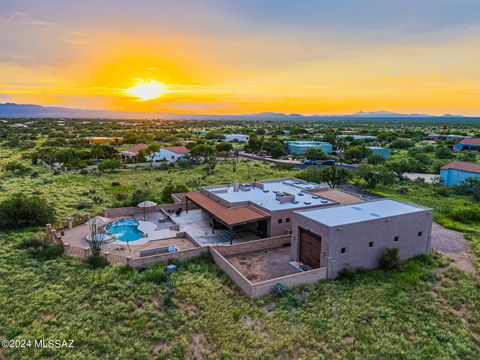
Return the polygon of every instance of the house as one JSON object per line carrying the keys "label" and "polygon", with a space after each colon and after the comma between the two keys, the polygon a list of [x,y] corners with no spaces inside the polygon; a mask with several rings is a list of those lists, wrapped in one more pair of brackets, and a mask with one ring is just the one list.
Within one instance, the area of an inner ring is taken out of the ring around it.
{"label": "house", "polygon": [[399,248],[399,256],[402,260],[430,252],[432,220],[432,209],[390,199],[382,199],[353,205],[347,205],[301,211],[295,211],[292,220],[291,257],[300,267],[310,269],[326,268],[326,278],[335,278],[342,269],[371,268],[378,267],[379,260],[387,248]]}
{"label": "house", "polygon": [[480,150],[480,138],[465,138],[458,143],[454,145],[454,150],[460,151],[467,150]]}
{"label": "house", "polygon": [[466,138],[466,136],[453,134],[431,134],[427,136],[428,139],[437,141],[440,140],[452,140],[459,141],[465,138]]}
{"label": "house", "polygon": [[127,150],[121,151],[120,153],[122,160],[130,160],[135,159],[138,157],[140,150],[142,150],[147,149],[149,145],[141,143],[140,144],[136,144],[132,146]]}
{"label": "house", "polygon": [[366,135],[347,135],[343,134],[345,135],[339,135],[336,137],[342,138],[346,138],[350,137],[354,139],[352,140],[363,140],[370,141],[374,141],[378,138],[376,136]]}
{"label": "house", "polygon": [[162,147],[159,151],[146,156],[146,160],[156,162],[160,161],[177,162],[179,159],[184,158],[188,155],[189,151],[185,146],[173,146],[171,147]]}
{"label": "house", "polygon": [[332,154],[333,148],[331,144],[326,142],[314,141],[286,141],[285,143],[287,150],[290,154],[299,155],[303,155],[309,149],[314,148],[322,150],[328,154]]}
{"label": "house", "polygon": [[440,168],[440,173],[441,183],[446,186],[452,186],[459,185],[464,182],[467,178],[472,177],[476,177],[480,178],[480,164],[471,162],[454,161]]}
{"label": "house", "polygon": [[83,140],[88,143],[93,144],[107,144],[111,143],[120,144],[123,142],[123,138],[119,137],[85,137]]}
{"label": "house", "polygon": [[[334,194],[330,192],[328,187],[291,178],[260,181],[255,181],[241,184],[237,182],[227,185],[202,187],[200,192],[190,192],[185,195],[187,212],[189,207],[189,203],[193,203],[209,216],[209,222],[213,233],[217,229],[228,229],[234,233],[247,232],[257,233],[261,237],[269,237],[290,234],[293,211],[338,205],[343,201],[356,202],[363,202],[360,198],[338,190]],[[341,199],[342,194],[346,197]]]}
{"label": "house", "polygon": [[239,134],[225,134],[225,141],[230,142],[239,142],[243,143],[248,142],[250,138],[249,135]]}
{"label": "house", "polygon": [[390,150],[387,148],[380,147],[376,146],[368,146],[370,147],[366,147],[371,150],[371,151],[374,155],[378,155],[384,158],[384,159],[388,159],[390,155]]}

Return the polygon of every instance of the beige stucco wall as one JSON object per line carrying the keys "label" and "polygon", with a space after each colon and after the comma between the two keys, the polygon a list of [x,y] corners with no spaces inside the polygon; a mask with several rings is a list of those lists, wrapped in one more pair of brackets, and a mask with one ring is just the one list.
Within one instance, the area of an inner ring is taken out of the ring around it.
{"label": "beige stucco wall", "polygon": [[[430,251],[432,220],[432,211],[428,209],[421,212],[377,219],[334,227],[329,227],[299,214],[295,214],[293,223],[292,246],[292,258],[299,260],[299,227],[304,228],[322,237],[321,260],[321,266],[327,267],[327,278],[335,278],[343,268],[353,269],[358,268],[374,268],[378,266],[379,259],[386,249],[396,247],[400,248],[400,258],[404,260]],[[346,252],[342,255],[341,248],[346,247]],[[394,241],[395,236],[399,236],[399,242]],[[373,248],[368,246],[372,240]],[[422,236],[418,236],[418,232],[422,232]]]}

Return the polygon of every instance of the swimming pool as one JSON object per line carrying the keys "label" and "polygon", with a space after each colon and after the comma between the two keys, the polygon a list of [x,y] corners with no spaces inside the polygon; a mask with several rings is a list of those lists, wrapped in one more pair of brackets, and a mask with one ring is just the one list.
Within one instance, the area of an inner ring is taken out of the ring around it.
{"label": "swimming pool", "polygon": [[115,236],[118,240],[127,242],[132,241],[138,240],[138,239],[142,238],[143,234],[138,228],[139,222],[134,219],[122,219],[115,221],[108,225],[106,229],[108,233]]}

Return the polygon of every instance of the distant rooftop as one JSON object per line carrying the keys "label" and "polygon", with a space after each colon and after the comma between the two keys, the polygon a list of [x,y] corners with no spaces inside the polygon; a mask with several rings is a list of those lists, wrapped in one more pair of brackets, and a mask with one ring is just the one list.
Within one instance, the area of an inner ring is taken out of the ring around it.
{"label": "distant rooftop", "polygon": [[[259,182],[263,185],[263,189],[260,187],[253,186],[249,183],[241,187],[238,191],[234,191],[233,185],[206,187],[204,189],[227,202],[235,204],[236,203],[249,202],[270,211],[304,208],[310,206],[332,205],[336,202],[325,198],[318,194],[310,194],[302,190],[319,190],[326,187],[318,184],[298,181],[294,179],[281,179],[283,180]],[[294,195],[295,199],[291,201],[282,202],[276,199],[278,195],[284,193]]]}
{"label": "distant rooftop", "polygon": [[465,145],[475,145],[480,146],[480,138],[467,138],[460,141],[460,144]]}
{"label": "distant rooftop", "polygon": [[331,227],[336,226],[388,217],[425,211],[427,208],[421,207],[413,204],[409,204],[390,199],[381,200],[361,203],[360,204],[339,206],[322,209],[316,209],[301,211],[297,212],[305,217],[312,219],[318,222]]}
{"label": "distant rooftop", "polygon": [[480,164],[475,163],[471,162],[465,162],[456,160],[442,167],[441,170],[445,170],[452,169],[466,172],[479,173],[480,175]]}

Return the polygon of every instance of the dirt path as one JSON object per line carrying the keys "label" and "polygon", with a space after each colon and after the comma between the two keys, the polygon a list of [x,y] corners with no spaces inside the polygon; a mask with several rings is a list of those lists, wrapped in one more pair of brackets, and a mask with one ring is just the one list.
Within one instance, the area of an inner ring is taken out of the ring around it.
{"label": "dirt path", "polygon": [[472,250],[470,242],[466,240],[463,233],[456,231],[447,229],[434,222],[432,229],[432,240],[431,244],[433,249],[440,252],[453,260],[452,265],[463,271],[472,273],[476,271],[475,265],[476,261],[476,256]]}

